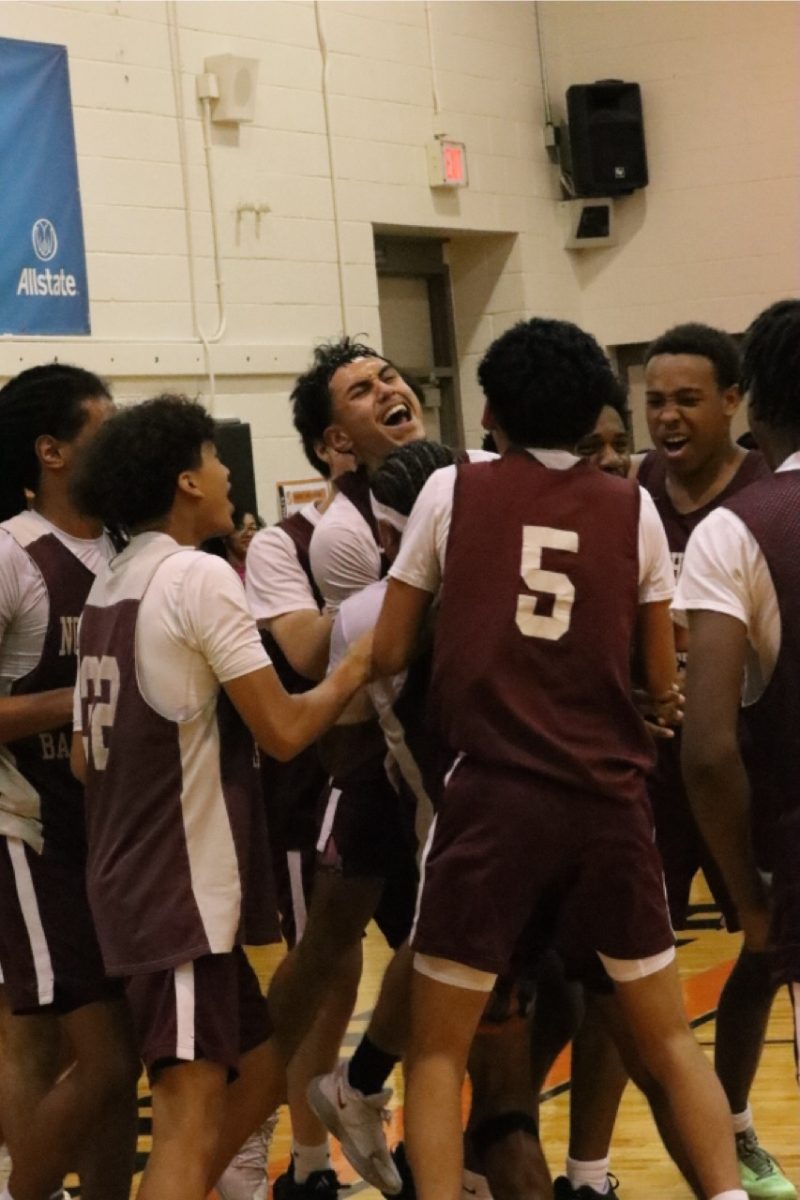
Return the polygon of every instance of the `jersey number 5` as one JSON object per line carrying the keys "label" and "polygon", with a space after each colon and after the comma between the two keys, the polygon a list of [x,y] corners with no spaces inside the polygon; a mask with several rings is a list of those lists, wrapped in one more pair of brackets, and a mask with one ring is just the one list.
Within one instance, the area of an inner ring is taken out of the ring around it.
{"label": "jersey number 5", "polygon": [[80,683],[82,706],[83,737],[88,759],[90,759],[96,770],[104,770],[107,764],[108,750],[103,732],[114,724],[120,681],[118,664],[115,658],[105,655],[101,657],[85,656],[80,661]]}
{"label": "jersey number 5", "polygon": [[538,601],[536,596],[519,594],[517,604],[516,623],[522,635],[556,641],[568,631],[575,595],[575,588],[566,574],[541,569],[542,549],[578,552],[580,539],[576,532],[541,526],[523,526],[521,576],[530,591],[551,594],[554,598],[552,614],[546,617],[536,612]]}

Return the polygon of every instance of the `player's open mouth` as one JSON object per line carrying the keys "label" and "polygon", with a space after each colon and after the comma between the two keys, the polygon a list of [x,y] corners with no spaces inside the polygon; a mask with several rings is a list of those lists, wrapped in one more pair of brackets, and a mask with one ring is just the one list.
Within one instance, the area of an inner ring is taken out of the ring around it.
{"label": "player's open mouth", "polygon": [[395,427],[412,421],[412,414],[409,405],[405,402],[397,402],[390,407],[384,415],[381,422],[384,426]]}
{"label": "player's open mouth", "polygon": [[670,437],[662,440],[662,445],[667,455],[676,455],[681,452],[688,443],[689,439],[685,437]]}

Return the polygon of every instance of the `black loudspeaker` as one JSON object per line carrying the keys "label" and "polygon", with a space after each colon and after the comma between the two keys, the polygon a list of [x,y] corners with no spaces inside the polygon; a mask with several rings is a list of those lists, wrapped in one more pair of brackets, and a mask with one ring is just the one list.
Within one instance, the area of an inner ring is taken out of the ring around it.
{"label": "black loudspeaker", "polygon": [[258,513],[250,424],[231,419],[215,421],[215,441],[220,460],[227,466],[230,472],[231,490],[231,499],[235,506],[243,512]]}
{"label": "black loudspeaker", "polygon": [[571,86],[567,91],[567,109],[569,161],[565,166],[577,197],[622,195],[647,185],[648,175],[640,90],[639,85],[615,80],[603,80],[592,84]]}

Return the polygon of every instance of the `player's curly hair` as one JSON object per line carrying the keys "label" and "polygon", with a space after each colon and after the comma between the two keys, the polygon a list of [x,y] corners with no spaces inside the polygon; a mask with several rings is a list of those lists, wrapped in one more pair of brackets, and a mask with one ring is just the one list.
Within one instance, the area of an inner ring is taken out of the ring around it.
{"label": "player's curly hair", "polygon": [[109,386],[96,375],[82,368],[60,363],[51,363],[27,369],[8,381],[0,391],[0,520],[5,520],[24,509],[26,503],[25,489],[35,492],[39,487],[40,466],[35,447],[38,438],[46,434],[68,443],[78,436],[89,415],[82,406],[85,400],[110,398]]}
{"label": "player's curly hair", "polygon": [[201,464],[203,444],[214,441],[215,431],[213,419],[201,405],[182,395],[163,394],[153,399],[118,411],[105,422],[79,459],[71,486],[73,500],[79,511],[130,534],[166,516],[174,503],[178,477],[182,471],[198,468]]}
{"label": "player's curly hair", "polygon": [[336,370],[358,358],[367,357],[384,358],[376,350],[346,335],[335,341],[321,343],[314,348],[314,358],[312,366],[298,377],[290,395],[293,411],[294,425],[300,435],[304,451],[310,464],[325,478],[330,477],[330,467],[315,453],[315,444],[321,440],[326,429],[332,423],[332,405],[329,387],[330,381]]}
{"label": "player's curly hair", "polygon": [[440,468],[453,464],[457,457],[456,451],[447,446],[427,440],[412,442],[391,452],[377,470],[370,477],[370,489],[377,500],[382,504],[405,516],[409,515],[416,499],[430,475]]}
{"label": "player's curly hair", "polygon": [[733,338],[726,332],[701,323],[690,322],[674,326],[652,341],[645,351],[644,361],[645,365],[656,355],[693,355],[707,358],[712,364],[718,388],[723,391],[740,383],[741,359],[739,348]]}
{"label": "player's curly hair", "polygon": [[479,365],[478,376],[493,417],[514,444],[531,447],[572,447],[592,429],[603,406],[624,404],[625,394],[606,356],[594,338],[570,322],[552,319],[534,318],[515,325],[492,343]]}
{"label": "player's curly hair", "polygon": [[777,427],[800,429],[800,299],[786,299],[774,303],[757,316],[746,331],[743,347],[742,388],[750,393],[750,403],[755,417]]}
{"label": "player's curly hair", "polygon": [[304,451],[310,464],[325,478],[330,477],[330,467],[315,453],[315,443],[321,441],[325,431],[333,421],[332,402],[329,385],[332,377],[339,368],[357,359],[368,357],[377,358],[393,366],[418,398],[422,399],[419,387],[382,353],[346,335],[337,340],[322,343],[315,347],[313,365],[298,377],[290,396],[293,409],[293,421],[302,441]]}

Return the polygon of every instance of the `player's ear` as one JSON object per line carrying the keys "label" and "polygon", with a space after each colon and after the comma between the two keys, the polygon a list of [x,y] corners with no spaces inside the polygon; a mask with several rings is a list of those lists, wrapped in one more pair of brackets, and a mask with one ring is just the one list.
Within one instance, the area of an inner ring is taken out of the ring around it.
{"label": "player's ear", "polygon": [[197,498],[202,497],[202,490],[196,472],[191,469],[186,469],[179,474],[177,481],[177,490],[184,495]]}
{"label": "player's ear", "polygon": [[742,401],[742,396],[741,391],[738,385],[734,385],[724,390],[722,397],[724,409],[726,415],[732,417],[738,409]]}
{"label": "player's ear", "polygon": [[336,424],[332,424],[326,428],[323,434],[323,443],[332,450],[340,454],[350,454],[354,453],[354,449],[352,441],[349,435],[342,427]]}
{"label": "player's ear", "polygon": [[36,456],[41,466],[51,470],[62,470],[66,461],[63,451],[64,442],[53,436],[46,434],[37,438],[34,447]]}

